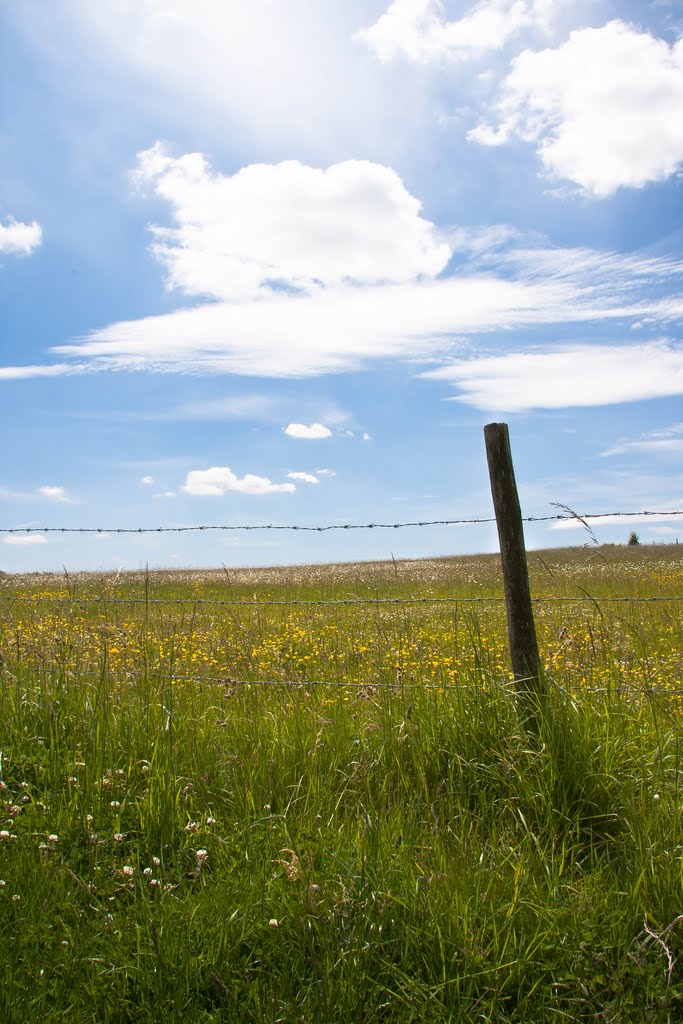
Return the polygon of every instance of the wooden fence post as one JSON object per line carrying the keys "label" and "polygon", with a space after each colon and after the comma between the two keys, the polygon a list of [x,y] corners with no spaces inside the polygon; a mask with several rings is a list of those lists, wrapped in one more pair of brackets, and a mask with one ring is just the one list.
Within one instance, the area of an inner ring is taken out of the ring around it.
{"label": "wooden fence post", "polygon": [[532,607],[521,513],[511,454],[508,427],[506,423],[492,423],[485,426],[484,431],[491,488],[499,539],[503,573],[510,652],[517,693],[524,713],[533,715],[540,707],[545,691]]}

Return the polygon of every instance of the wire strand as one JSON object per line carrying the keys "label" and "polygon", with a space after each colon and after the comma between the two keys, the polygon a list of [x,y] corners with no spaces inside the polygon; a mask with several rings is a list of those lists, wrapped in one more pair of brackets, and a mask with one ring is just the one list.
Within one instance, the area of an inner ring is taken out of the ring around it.
{"label": "wire strand", "polygon": [[[487,524],[496,522],[495,517],[427,520],[390,523],[377,522],[316,525],[290,524],[214,524],[179,526],[135,527],[38,527],[34,526],[18,527],[0,527],[0,533],[10,534],[23,533],[130,534],[203,532],[210,531],[281,531],[322,532],[347,530],[398,529],[418,527]],[[554,521],[580,521],[586,519],[601,519],[614,518],[683,516],[683,511],[643,511],[634,512],[614,512],[577,514],[569,515],[565,513],[540,516],[523,517],[523,522],[530,523]]]}
{"label": "wire strand", "polygon": [[[372,606],[489,604],[501,604],[505,602],[505,596],[459,597],[358,598],[327,600],[317,600],[225,599],[181,599],[84,597],[52,595],[12,595],[0,594],[0,602],[8,603],[19,602],[35,605],[47,603],[86,606],[96,605],[103,606],[131,605],[137,606],[216,607],[301,607]],[[645,597],[579,596],[534,596],[531,601],[537,604],[552,603],[560,604],[595,603],[639,604],[683,601],[683,594]]]}

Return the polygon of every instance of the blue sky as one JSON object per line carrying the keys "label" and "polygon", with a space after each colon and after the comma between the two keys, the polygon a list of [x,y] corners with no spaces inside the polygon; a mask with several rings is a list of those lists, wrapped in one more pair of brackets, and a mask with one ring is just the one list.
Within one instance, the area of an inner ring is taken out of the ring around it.
{"label": "blue sky", "polygon": [[[0,382],[4,441],[0,466],[0,526],[128,528],[209,524],[326,524],[457,519],[491,514],[482,427],[491,420],[508,422],[524,515],[547,516],[558,501],[581,513],[683,509],[683,17],[678,4],[553,0],[346,0],[116,0],[0,0]],[[495,526],[452,526],[390,531],[115,534],[5,533],[0,540],[0,569],[14,571],[192,565],[245,565],[417,556],[495,550]],[[645,542],[683,539],[683,516],[594,522],[599,541],[625,541],[634,528]],[[538,523],[525,530],[531,548],[587,542],[580,525]]]}

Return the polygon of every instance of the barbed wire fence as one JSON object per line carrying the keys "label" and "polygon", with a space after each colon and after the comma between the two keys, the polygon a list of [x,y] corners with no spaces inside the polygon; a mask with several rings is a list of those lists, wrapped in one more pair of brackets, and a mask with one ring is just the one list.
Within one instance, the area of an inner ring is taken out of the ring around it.
{"label": "barbed wire fence", "polygon": [[[91,596],[9,593],[0,587],[0,601],[5,605],[17,603],[71,605],[85,608],[95,606],[226,608],[235,607],[258,609],[267,607],[318,608],[334,607],[467,606],[502,605],[506,597],[496,595],[444,597],[431,596],[381,597],[376,596],[335,599],[308,599],[234,598],[170,598]],[[0,534],[10,535],[59,534],[100,535],[184,534],[188,533],[258,531],[325,533],[333,531],[396,530],[415,528],[496,524],[496,517],[483,515],[461,518],[387,522],[308,524],[294,523],[286,524],[222,523],[158,526],[122,527],[94,527],[26,526],[0,527]],[[462,689],[462,684],[409,680],[360,682],[351,680],[243,679],[221,676],[173,674],[174,680],[200,680],[223,683],[233,687],[251,686],[308,688],[325,687],[363,691],[413,689],[442,691]],[[588,521],[683,518],[682,510],[613,511],[577,514],[567,506],[554,503],[561,511],[551,514],[522,517],[522,523],[576,522],[591,531]],[[594,596],[586,594],[569,596],[537,596],[532,598],[533,605],[609,604],[618,605],[674,603],[683,601],[683,594],[648,596]],[[649,687],[649,694],[683,695],[683,691]],[[512,680],[500,680],[501,685],[513,686]],[[516,678],[515,685],[527,681]]]}
{"label": "barbed wire fence", "polygon": [[[300,607],[431,605],[480,605],[505,603],[505,597],[491,595],[475,597],[412,596],[383,598],[375,596],[332,599],[292,599],[238,598],[145,598],[102,596],[92,597],[52,594],[27,595],[0,592],[0,600],[7,602],[56,603],[70,602],[85,606],[96,605],[226,607]],[[12,535],[27,534],[135,535],[219,531],[274,531],[317,532],[363,530],[393,530],[439,526],[475,525],[496,523],[496,518],[491,516],[475,516],[467,518],[407,521],[390,523],[382,522],[327,524],[203,524],[139,527],[86,527],[28,526],[0,527],[0,534]],[[522,523],[574,521],[582,525],[588,520],[683,517],[683,510],[637,511],[618,511],[577,514],[564,505],[557,505],[564,511],[554,514],[522,517]],[[658,596],[600,596],[600,602],[615,604],[683,602],[683,594]],[[578,604],[594,602],[597,598],[587,594],[579,596],[539,596],[531,598],[534,603]],[[149,574],[149,570],[130,570],[130,574]],[[247,571],[257,573],[262,570],[255,568]],[[171,572],[185,571],[172,568]]]}

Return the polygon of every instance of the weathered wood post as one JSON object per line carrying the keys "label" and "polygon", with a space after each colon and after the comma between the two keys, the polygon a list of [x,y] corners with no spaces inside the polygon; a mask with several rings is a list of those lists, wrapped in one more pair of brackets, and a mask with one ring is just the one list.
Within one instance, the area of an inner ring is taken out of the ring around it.
{"label": "weathered wood post", "polygon": [[484,431],[490,480],[501,553],[510,651],[515,684],[522,713],[532,717],[539,711],[545,692],[533,614],[521,513],[511,454],[508,426],[504,423],[492,423],[485,426]]}

